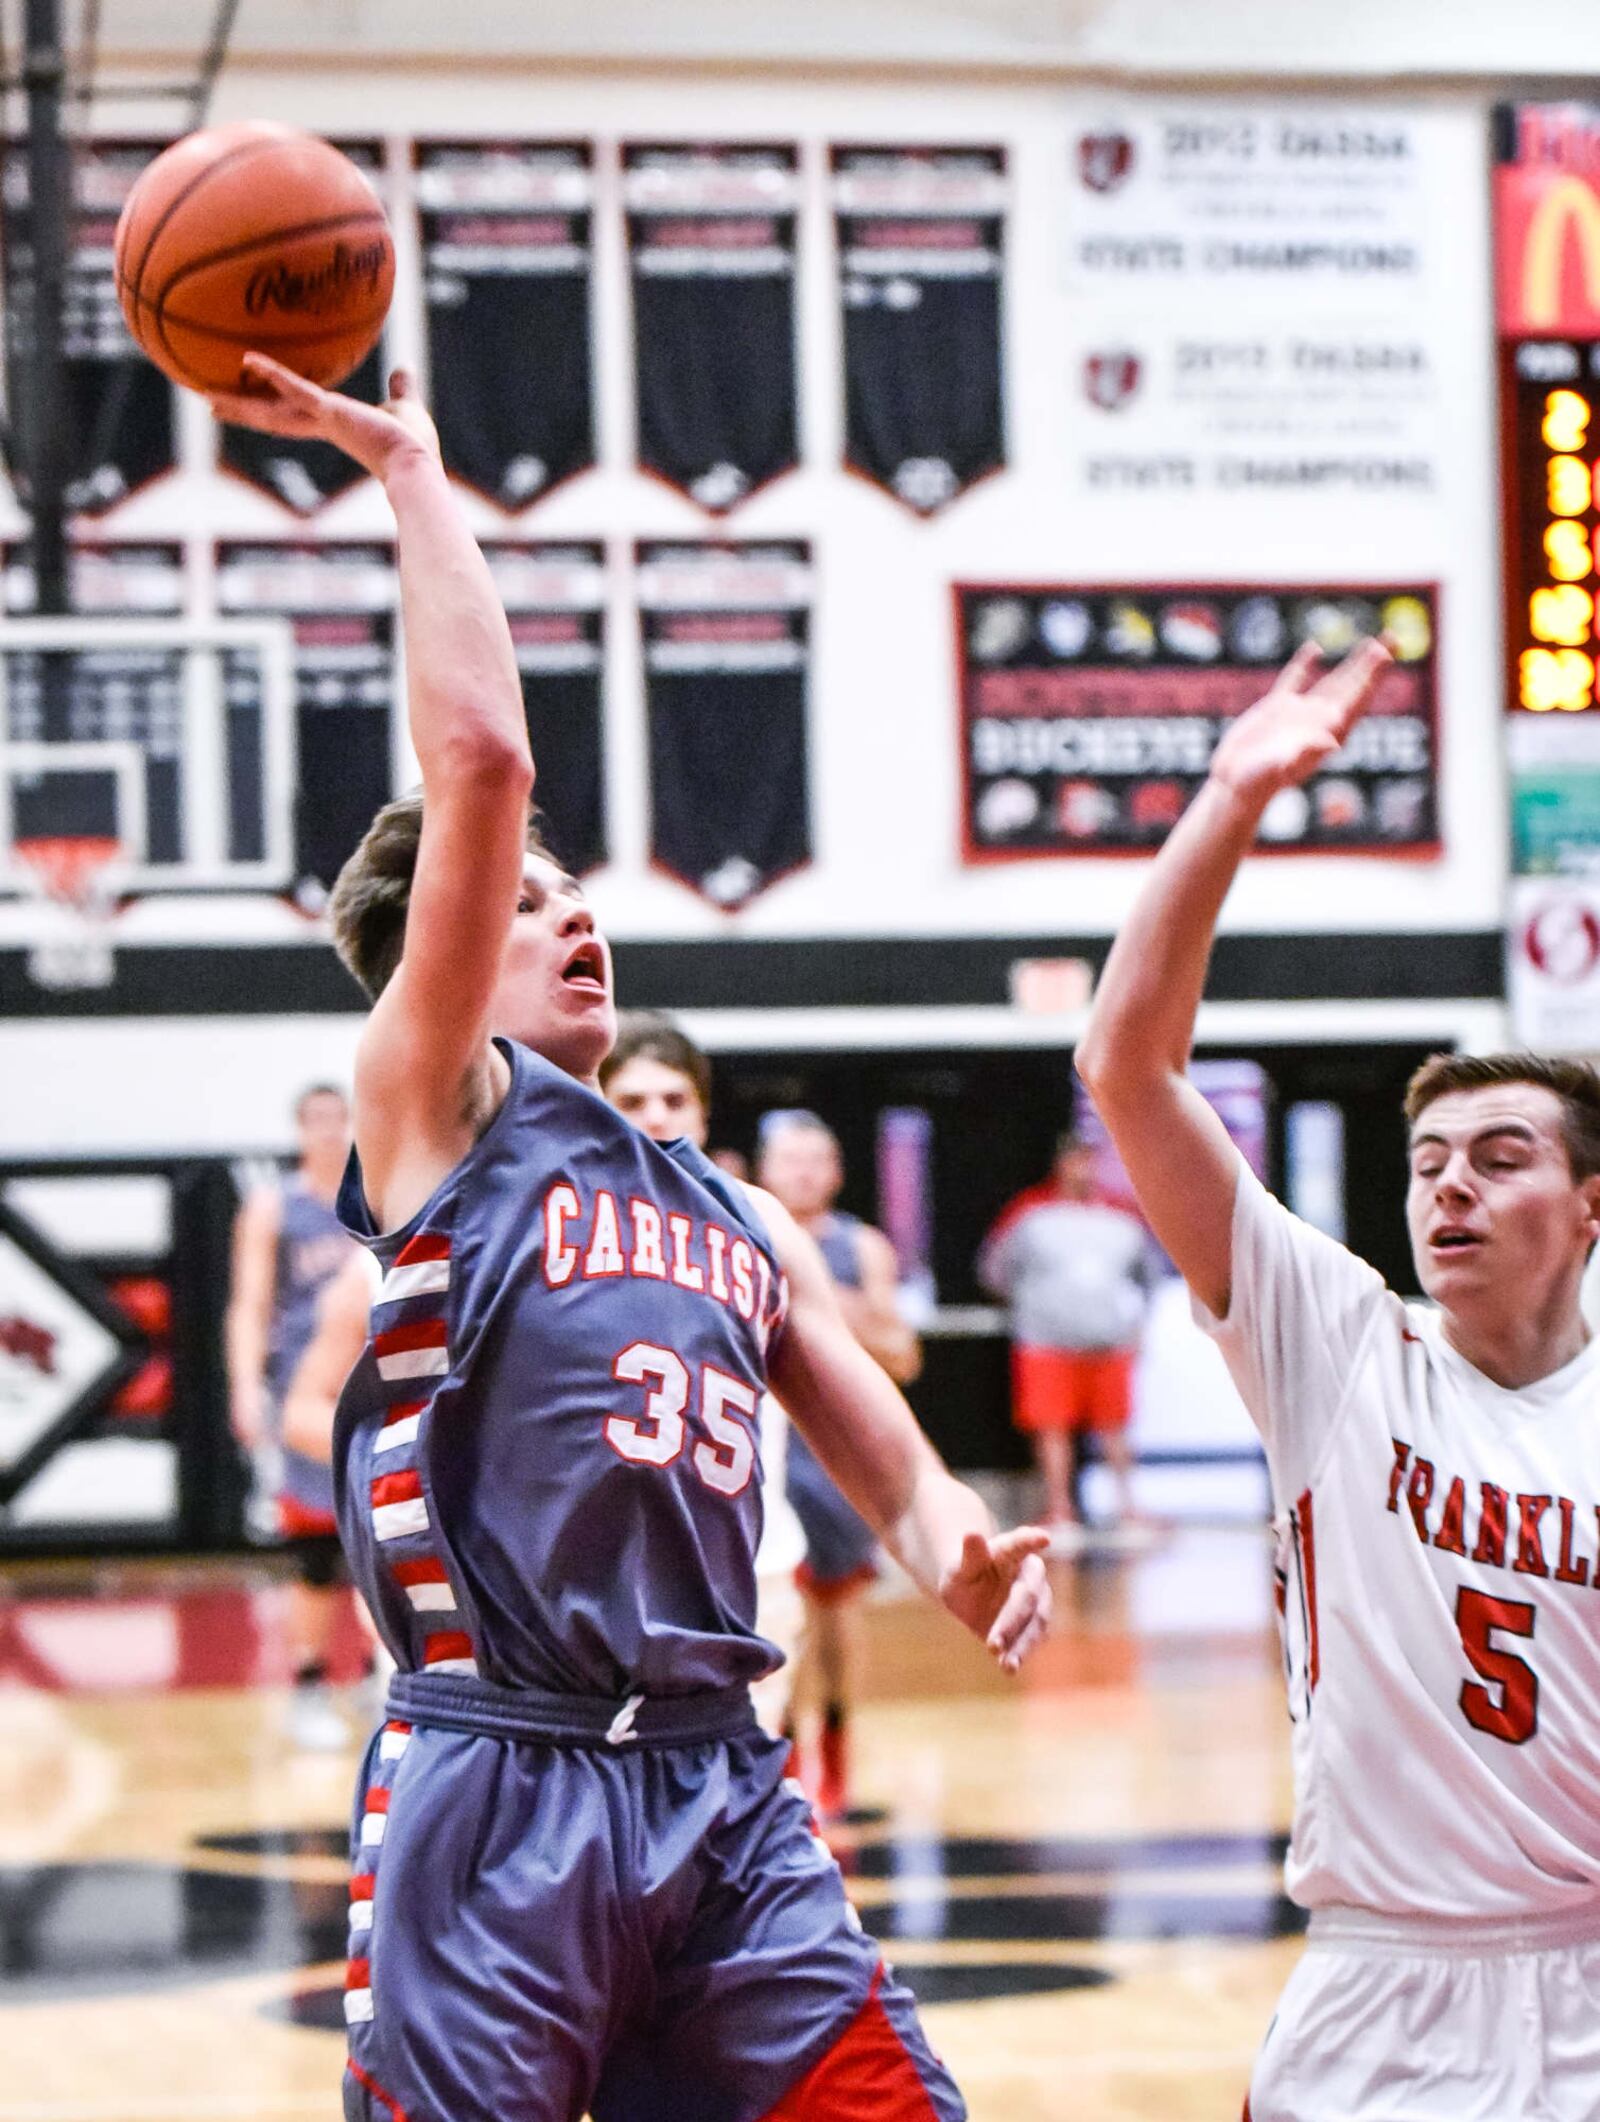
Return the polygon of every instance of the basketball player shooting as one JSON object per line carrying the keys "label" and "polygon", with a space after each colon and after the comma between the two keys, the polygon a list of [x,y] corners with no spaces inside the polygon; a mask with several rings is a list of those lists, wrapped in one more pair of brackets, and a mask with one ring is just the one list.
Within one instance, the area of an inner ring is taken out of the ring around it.
{"label": "basketball player shooting", "polygon": [[1435,1308],[1403,1304],[1368,1266],[1288,1213],[1257,1181],[1185,1074],[1213,933],[1226,894],[1272,795],[1307,778],[1369,709],[1391,659],[1370,641],[1325,675],[1305,649],[1217,747],[1209,779],[1158,856],[1104,971],[1077,1066],[1113,1135],[1149,1221],[1182,1272],[1265,1441],[1275,1502],[1296,1791],[1287,1889],[1310,1913],[1309,1937],[1256,2063],[1246,2114],[1254,2122],[1588,2122],[1600,2109],[1600,1568],[1600,1353],[1579,1316],[1579,1281],[1600,1227],[1600,1079],[1588,1066],[1527,1055],[1434,1056],[1410,1082],[1408,1228],[1419,1278]]}
{"label": "basketball player shooting", "polygon": [[429,420],[404,375],[383,409],[334,396],[253,355],[243,395],[216,402],[224,419],[337,444],[383,484],[396,516],[410,719],[425,792],[382,811],[335,887],[332,918],[341,953],[374,998],[355,1069],[355,1149],[341,1208],[385,1270],[370,1341],[341,1399],[334,1444],[342,1537],[398,1672],[358,1797],[347,1992],[346,2122],[722,2122],[925,2122],[966,2113],[899,1986],[859,1927],[776,1741],[755,1726],[748,1689],[777,1659],[754,1629],[758,1402],[769,1379],[830,1470],[909,1571],[1013,1672],[1048,1625],[1042,1530],[997,1536],[979,1499],[947,1474],[894,1387],[851,1335],[814,1246],[769,1197],[735,1198],[692,1144],[654,1144],[593,1088],[615,1030],[609,953],[580,890],[529,834],[532,767],[512,642],[488,572],[448,488]]}

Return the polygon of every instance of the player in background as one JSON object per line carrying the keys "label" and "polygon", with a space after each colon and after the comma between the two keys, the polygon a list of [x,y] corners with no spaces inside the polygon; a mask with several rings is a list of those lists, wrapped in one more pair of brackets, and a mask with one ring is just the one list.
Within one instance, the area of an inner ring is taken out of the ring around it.
{"label": "player in background", "polygon": [[1014,1425],[1029,1437],[1046,1495],[1046,1519],[1055,1546],[1070,1548],[1081,1531],[1074,1495],[1078,1434],[1093,1433],[1117,1487],[1120,1523],[1132,1519],[1132,1455],[1128,1440],[1136,1348],[1155,1273],[1147,1234],[1136,1218],[1100,1198],[1093,1146],[1070,1132],[1058,1139],[1050,1178],[1009,1201],[987,1237],[976,1265],[979,1281],[1008,1304],[1012,1341],[1012,1404]]}
{"label": "player in background", "polygon": [[350,1733],[329,1689],[327,1662],[345,1582],[330,1469],[283,1444],[283,1392],[311,1334],[318,1296],[353,1251],[337,1213],[336,1200],[351,1142],[350,1108],[342,1090],[318,1083],[301,1092],[294,1109],[297,1143],[296,1169],[282,1183],[258,1188],[245,1199],[235,1219],[230,1300],[226,1316],[225,1339],[233,1430],[244,1451],[275,1466],[277,1527],[297,1572],[290,1588],[288,1625],[293,1684],[289,1720],[289,1737],[305,1750],[335,1750],[349,1743]]}
{"label": "player in background", "polygon": [[[791,1722],[803,1769],[803,1723],[814,1707],[818,1720],[816,1798],[824,1819],[842,1818],[849,1805],[850,1721],[861,1659],[861,1598],[876,1576],[877,1537],[796,1431],[789,1439],[786,1491],[805,1531],[806,1551],[798,1579],[805,1601],[805,1624],[791,1692]],[[840,1309],[859,1343],[890,1378],[902,1386],[914,1380],[921,1368],[920,1343],[898,1310],[896,1256],[885,1234],[834,1207],[844,1180],[841,1147],[831,1129],[813,1112],[792,1109],[766,1114],[760,1130],[757,1178],[815,1241],[836,1287]]]}
{"label": "player in background", "polygon": [[1311,1913],[1308,1941],[1257,2060],[1246,2113],[1256,2122],[1576,2122],[1600,2113],[1600,1353],[1578,1309],[1584,1264],[1600,1230],[1600,1080],[1588,1066],[1521,1055],[1433,1057],[1410,1083],[1408,1225],[1417,1274],[1433,1306],[1402,1303],[1370,1267],[1290,1214],[1259,1184],[1185,1073],[1211,942],[1223,901],[1269,801],[1337,752],[1386,679],[1388,651],[1369,641],[1324,676],[1308,648],[1218,745],[1209,778],[1155,860],[1100,980],[1077,1066],[1116,1142],[1146,1215],[1185,1278],[1266,1443],[1276,1511],[1295,1788],[1287,1889]]}
{"label": "player in background", "polygon": [[[616,1041],[599,1071],[599,1086],[612,1105],[652,1140],[664,1144],[680,1138],[706,1147],[713,1080],[708,1057],[668,1016],[639,1011],[620,1016]],[[763,1526],[756,1556],[758,1632],[781,1651],[785,1662],[751,1689],[763,1728],[778,1735],[788,1731],[795,1658],[801,1641],[804,1611],[796,1574],[805,1557],[806,1535],[785,1490],[789,1427],[784,1411],[770,1392],[762,1397],[759,1420],[759,1446],[762,1471]]]}
{"label": "player in background", "polygon": [[851,1336],[815,1247],[771,1197],[735,1193],[692,1143],[654,1144],[607,1104],[594,1085],[616,1030],[609,953],[581,891],[531,833],[528,731],[506,615],[439,461],[437,436],[403,373],[382,408],[329,394],[252,353],[241,396],[216,402],[223,419],[338,445],[383,485],[396,521],[410,727],[425,794],[387,804],[339,878],[331,908],[339,948],[373,999],[356,1068],[356,1150],[340,1206],[384,1268],[372,1335],[340,1402],[334,1445],[341,1528],[359,1585],[400,1668],[362,1774],[352,1845],[346,2121],[697,2122],[959,2122],[965,2106],[919,2029],[913,2003],[854,1919],[838,1873],[785,1773],[788,1750],[757,1727],[747,1691],[777,1660],[755,1629],[755,1415],[768,1380],[912,1576],[1014,1672],[1049,1623],[1040,1529],[997,1534],[980,1500],[945,1470],[898,1393]]}

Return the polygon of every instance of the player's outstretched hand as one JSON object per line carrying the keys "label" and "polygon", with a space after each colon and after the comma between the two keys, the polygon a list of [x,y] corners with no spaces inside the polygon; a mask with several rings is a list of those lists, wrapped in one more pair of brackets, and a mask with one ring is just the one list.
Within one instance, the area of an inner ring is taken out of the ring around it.
{"label": "player's outstretched hand", "polygon": [[1335,667],[1319,675],[1323,658],[1313,644],[1304,645],[1281,671],[1268,694],[1236,720],[1216,749],[1210,769],[1211,778],[1251,804],[1265,804],[1279,789],[1302,782],[1343,745],[1351,729],[1370,707],[1380,680],[1393,659],[1384,639],[1365,639]]}
{"label": "player's outstretched hand", "polygon": [[438,460],[438,435],[409,371],[397,368],[390,377],[390,397],[382,407],[373,407],[344,394],[323,389],[265,355],[252,352],[243,357],[241,391],[213,396],[210,401],[218,419],[288,438],[324,440],[337,446],[380,481],[396,463],[419,449]]}
{"label": "player's outstretched hand", "polygon": [[980,1637],[1005,1671],[1014,1673],[1048,1629],[1053,1598],[1042,1558],[1050,1537],[1043,1528],[1026,1527],[990,1538],[975,1532],[966,1534],[961,1555],[940,1584],[941,1600],[954,1616]]}

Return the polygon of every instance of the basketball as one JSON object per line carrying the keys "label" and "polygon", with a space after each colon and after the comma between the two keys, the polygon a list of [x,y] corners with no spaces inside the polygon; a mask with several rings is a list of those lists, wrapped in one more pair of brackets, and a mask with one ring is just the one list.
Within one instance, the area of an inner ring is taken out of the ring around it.
{"label": "basketball", "polygon": [[352,161],[323,139],[280,124],[246,122],[197,131],[168,148],[143,172],[126,201],[115,232],[116,291],[130,331],[142,350],[175,382],[203,393],[235,391],[246,351],[264,352],[317,384],[332,385],[349,376],[378,339],[394,288],[394,248],[383,207],[371,183]]}

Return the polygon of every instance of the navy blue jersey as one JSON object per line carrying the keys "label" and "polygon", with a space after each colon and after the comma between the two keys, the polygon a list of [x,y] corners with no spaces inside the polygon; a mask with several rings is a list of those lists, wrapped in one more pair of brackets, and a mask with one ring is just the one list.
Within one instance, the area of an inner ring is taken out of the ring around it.
{"label": "navy blue jersey", "polygon": [[858,1234],[864,1227],[859,1218],[840,1212],[830,1212],[812,1233],[834,1282],[840,1287],[858,1289],[862,1282]]}
{"label": "navy blue jersey", "polygon": [[787,1291],[770,1239],[745,1196],[688,1143],[653,1144],[596,1094],[526,1048],[497,1040],[512,1072],[506,1100],[475,1146],[401,1231],[376,1234],[353,1155],[340,1210],[386,1270],[367,1348],[340,1398],[334,1446],[341,1530],[356,1581],[401,1669],[475,1672],[500,1685],[595,1695],[673,1695],[756,1680],[780,1661],[755,1628],[755,1556],[762,1520],[756,1429],[769,1343],[783,1320]]}
{"label": "navy blue jersey", "polygon": [[283,1184],[276,1251],[273,1307],[269,1330],[266,1375],[271,1393],[280,1397],[314,1333],[319,1296],[344,1263],[352,1246],[337,1209],[310,1192],[297,1176]]}

